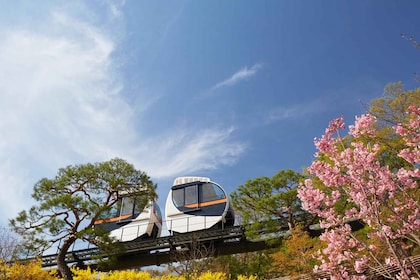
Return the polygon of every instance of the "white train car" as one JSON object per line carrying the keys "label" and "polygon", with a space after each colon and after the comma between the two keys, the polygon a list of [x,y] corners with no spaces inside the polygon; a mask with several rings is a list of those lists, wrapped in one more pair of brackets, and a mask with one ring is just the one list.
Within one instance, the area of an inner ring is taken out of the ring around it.
{"label": "white train car", "polygon": [[167,197],[165,209],[166,223],[167,228],[170,233],[184,233],[188,232],[208,229],[229,227],[234,225],[234,213],[231,207],[226,191],[218,184],[205,177],[179,177],[175,179],[172,187]]}
{"label": "white train car", "polygon": [[102,227],[110,232],[110,236],[121,242],[125,242],[130,241],[148,238],[155,238],[160,237],[162,228],[162,215],[159,207],[156,201],[152,200],[147,203],[145,207],[139,207],[133,198],[129,196],[123,196],[111,214],[109,218],[98,220],[95,222],[95,226]]}

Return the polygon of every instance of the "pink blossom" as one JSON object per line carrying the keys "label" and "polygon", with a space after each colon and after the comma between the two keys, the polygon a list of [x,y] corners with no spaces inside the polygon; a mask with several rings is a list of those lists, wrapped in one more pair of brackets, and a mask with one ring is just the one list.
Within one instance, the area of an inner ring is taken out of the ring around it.
{"label": "pink blossom", "polygon": [[307,211],[313,213],[317,213],[323,200],[325,196],[320,190],[316,189],[312,186],[312,182],[309,179],[305,181],[305,187],[302,186],[298,188],[298,194],[301,199],[302,203],[302,208]]}
{"label": "pink blossom", "polygon": [[343,120],[345,118],[341,117],[331,121],[324,134],[321,139],[315,139],[315,145],[320,152],[323,153],[330,154],[328,153],[333,153],[336,151],[336,147],[335,142],[338,140],[332,140],[331,142],[331,137],[341,129],[344,129],[345,127]]}
{"label": "pink blossom", "polygon": [[361,273],[365,270],[367,263],[368,265],[369,260],[370,259],[365,256],[362,257],[362,258],[355,261],[355,263],[354,267],[357,273]]}
{"label": "pink blossom", "polygon": [[331,121],[330,121],[329,125],[326,130],[325,133],[327,135],[331,135],[338,131],[338,130],[343,129],[345,128],[344,121],[344,117],[342,116],[340,117],[335,119]]}
{"label": "pink blossom", "polygon": [[404,159],[410,163],[412,163],[419,162],[420,156],[420,152],[419,150],[415,150],[410,148],[406,148],[406,149],[401,150],[398,155],[399,156]]}
{"label": "pink blossom", "polygon": [[377,246],[376,246],[372,244],[371,243],[368,247],[369,249],[373,251],[377,250]]}
{"label": "pink blossom", "polygon": [[390,257],[389,257],[385,259],[385,263],[386,265],[395,266],[398,264],[396,260]]}
{"label": "pink blossom", "polygon": [[374,116],[366,114],[359,117],[356,116],[356,120],[355,125],[353,125],[349,126],[349,134],[355,137],[359,137],[362,135],[366,135],[370,136],[374,134],[376,131],[373,125],[376,121],[376,119]]}
{"label": "pink blossom", "polygon": [[[314,142],[317,150],[316,159],[307,170],[322,182],[323,186],[318,188],[314,186],[311,179],[306,180],[299,188],[298,195],[302,202],[304,209],[320,217],[320,226],[326,230],[320,238],[328,243],[327,247],[322,252],[319,270],[329,272],[332,279],[363,279],[363,276],[349,275],[343,263],[352,263],[357,272],[362,272],[369,260],[368,256],[363,255],[363,250],[368,249],[373,252],[379,249],[373,245],[366,244],[352,237],[350,228],[346,222],[351,219],[363,219],[373,231],[367,234],[369,238],[376,238],[389,244],[390,256],[393,249],[399,246],[401,241],[420,230],[420,206],[418,201],[412,197],[412,192],[416,191],[418,196],[420,173],[420,107],[410,107],[410,118],[405,122],[395,127],[395,132],[401,135],[404,142],[404,146],[397,155],[413,165],[396,170],[382,164],[380,158],[381,147],[375,141],[376,134],[375,125],[376,119],[370,115],[364,115],[356,119],[355,125],[349,127],[349,134],[357,138],[363,138],[363,141],[356,139],[349,146],[339,135],[339,130],[344,128],[343,117],[331,121],[322,138]],[[345,201],[353,206],[342,213],[337,212],[337,203]],[[408,271],[407,267],[401,267],[402,271]],[[399,258],[404,260],[405,256],[400,254]]]}

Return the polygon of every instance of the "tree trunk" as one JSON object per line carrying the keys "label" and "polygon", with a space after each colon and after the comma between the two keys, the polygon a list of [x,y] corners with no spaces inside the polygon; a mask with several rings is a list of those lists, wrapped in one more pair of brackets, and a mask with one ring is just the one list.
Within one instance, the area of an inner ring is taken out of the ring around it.
{"label": "tree trunk", "polygon": [[64,241],[63,245],[59,250],[58,254],[57,255],[57,266],[62,278],[65,280],[73,280],[72,273],[65,260],[65,257],[71,245],[73,244],[74,240],[73,238],[69,238]]}

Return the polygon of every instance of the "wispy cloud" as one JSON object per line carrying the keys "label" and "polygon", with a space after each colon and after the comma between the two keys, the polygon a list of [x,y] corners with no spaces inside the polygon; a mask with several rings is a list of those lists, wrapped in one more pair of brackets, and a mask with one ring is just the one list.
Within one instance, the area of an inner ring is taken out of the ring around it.
{"label": "wispy cloud", "polygon": [[100,155],[104,145],[117,138],[117,133],[126,133],[130,109],[126,103],[116,94],[121,87],[114,78],[111,57],[115,45],[103,32],[86,22],[81,21],[59,12],[53,12],[49,24],[52,28],[40,33],[35,30],[6,28],[0,30],[0,110],[2,114],[0,121],[1,140],[0,149],[0,178],[9,184],[2,187],[3,194],[0,198],[0,213],[10,213],[20,208],[30,196],[31,188],[35,182],[45,176],[50,176],[58,167],[86,160],[93,155]]}
{"label": "wispy cloud", "polygon": [[108,9],[109,7],[109,11],[113,17],[117,18],[121,18],[123,15],[120,8],[125,4],[125,0],[121,0],[120,2],[116,1],[115,2],[111,1],[107,4],[109,4]]}
{"label": "wispy cloud", "polygon": [[[134,152],[135,155],[141,155],[150,154],[147,158],[147,163],[140,158],[132,158],[133,162],[138,162],[139,166],[143,166],[147,165],[150,172],[155,177],[159,178],[180,176],[178,174],[192,173],[207,170],[213,170],[223,165],[231,165],[243,154],[247,147],[245,143],[230,141],[231,137],[235,130],[232,128],[211,128],[199,130],[190,129],[179,125],[177,128],[155,138],[150,139]],[[149,153],[151,149],[153,151],[153,155]]]}
{"label": "wispy cloud", "polygon": [[306,118],[311,115],[323,112],[328,109],[327,102],[320,99],[316,99],[309,102],[290,105],[278,106],[269,110],[265,118],[265,123],[270,123],[278,121],[298,119],[302,118]]}
{"label": "wispy cloud", "polygon": [[[2,194],[0,198],[0,224],[12,217],[19,211],[31,205],[30,196],[34,183],[44,177],[53,177],[59,168],[71,164],[101,161],[117,157],[124,158],[154,178],[161,178],[177,176],[182,173],[214,169],[226,164],[231,164],[247,149],[243,143],[231,141],[235,129],[222,127],[192,129],[189,123],[179,125],[175,128],[162,130],[162,134],[151,135],[139,129],[138,121],[146,109],[138,111],[137,105],[125,99],[123,81],[120,77],[120,61],[114,61],[113,53],[119,45],[111,31],[75,17],[65,11],[52,12],[49,17],[39,21],[42,26],[12,28],[8,26],[0,26],[0,110],[2,114],[0,121],[0,178]],[[138,93],[144,104],[151,99]],[[256,72],[259,65],[244,72]],[[124,17],[115,10],[116,17]]]}
{"label": "wispy cloud", "polygon": [[289,119],[293,119],[298,117],[301,116],[302,112],[301,110],[303,106],[299,105],[295,105],[293,106],[285,107],[281,106],[271,110],[268,114],[266,118],[267,122],[279,121]]}
{"label": "wispy cloud", "polygon": [[311,116],[318,115],[328,112],[332,112],[332,117],[336,117],[348,111],[364,113],[364,105],[376,95],[381,89],[381,84],[369,79],[364,78],[338,88],[328,89],[315,97],[305,102],[293,104],[286,104],[277,106],[268,111],[265,115],[264,119],[264,123],[270,123],[278,121],[287,120],[307,118]]}
{"label": "wispy cloud", "polygon": [[230,78],[226,79],[221,82],[217,83],[216,85],[211,88],[211,90],[214,90],[219,88],[228,86],[232,86],[255,75],[257,72],[263,68],[263,64],[259,63],[254,64],[251,68],[245,67],[242,68],[231,76]]}

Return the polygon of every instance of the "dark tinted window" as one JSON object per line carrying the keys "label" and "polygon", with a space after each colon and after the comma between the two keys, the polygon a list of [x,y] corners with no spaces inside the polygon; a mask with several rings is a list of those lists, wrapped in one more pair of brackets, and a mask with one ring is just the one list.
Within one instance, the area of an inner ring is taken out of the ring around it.
{"label": "dark tinted window", "polygon": [[120,198],[117,203],[114,204],[111,208],[109,212],[109,214],[104,213],[98,218],[100,219],[104,219],[118,217],[120,216],[121,205],[122,203],[122,199]]}
{"label": "dark tinted window", "polygon": [[182,188],[176,189],[172,191],[172,198],[174,203],[176,207],[180,207],[194,204],[198,204],[198,185],[192,185]]}
{"label": "dark tinted window", "polygon": [[153,202],[153,205],[156,212],[156,217],[157,215],[158,219],[162,219],[162,216],[161,211],[157,203],[155,202]]}
{"label": "dark tinted window", "polygon": [[198,202],[198,196],[197,185],[193,185],[191,186],[185,187],[185,205],[193,204],[197,204]]}
{"label": "dark tinted window", "polygon": [[178,189],[173,190],[172,194],[172,198],[174,203],[176,207],[184,206],[184,189],[182,188]]}
{"label": "dark tinted window", "polygon": [[224,199],[225,197],[224,191],[218,186],[214,184],[210,183],[206,183],[202,185],[201,198],[201,202],[205,202],[212,201],[220,199]]}
{"label": "dark tinted window", "polygon": [[124,197],[122,200],[121,216],[129,214],[132,215],[134,207],[133,198],[128,197]]}

